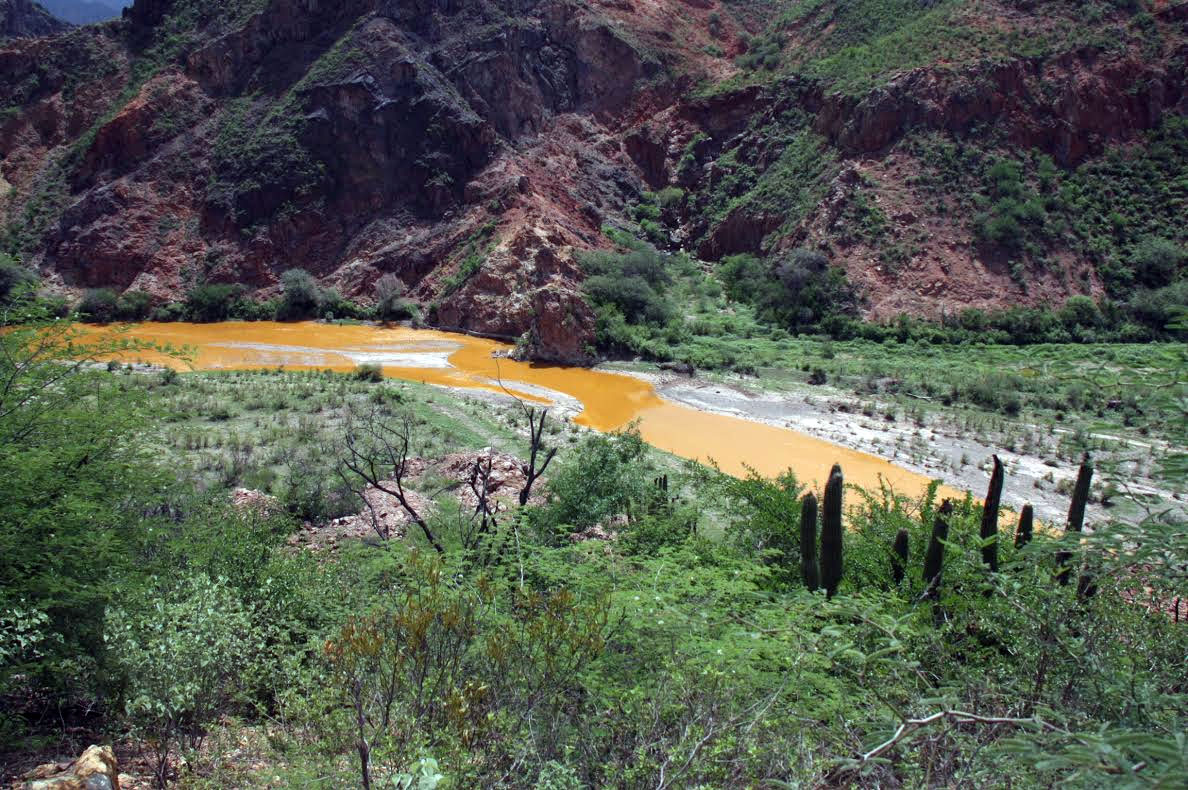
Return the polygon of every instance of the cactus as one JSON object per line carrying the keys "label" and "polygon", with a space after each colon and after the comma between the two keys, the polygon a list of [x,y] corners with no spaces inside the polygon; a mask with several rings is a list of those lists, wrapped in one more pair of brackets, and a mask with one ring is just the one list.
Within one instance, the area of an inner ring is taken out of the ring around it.
{"label": "cactus", "polygon": [[993,470],[982,514],[980,533],[983,542],[982,551],[983,562],[988,565],[991,572],[997,572],[998,568],[998,516],[1004,480],[1004,469],[998,455],[993,455]]}
{"label": "cactus", "polygon": [[943,569],[944,543],[947,539],[949,530],[949,525],[946,519],[953,511],[952,503],[946,498],[940,508],[934,524],[924,563],[923,580],[926,586],[925,597],[932,599],[937,599],[941,575]]}
{"label": "cactus", "polygon": [[[1079,533],[1083,531],[1085,513],[1088,500],[1093,472],[1090,456],[1086,453],[1080,466],[1071,502],[1066,529],[1066,536],[1070,533]],[[1068,585],[1071,571],[1069,564],[1071,557],[1071,552],[1066,549],[1057,553],[1057,581],[1062,585]]]}
{"label": "cactus", "polygon": [[1034,521],[1034,512],[1033,507],[1030,503],[1026,503],[1023,508],[1020,515],[1015,538],[1015,547],[1021,549],[1031,541],[1033,535]]}
{"label": "cactus", "polygon": [[825,489],[823,503],[820,555],[820,565],[821,581],[830,599],[835,594],[841,581],[843,573],[843,543],[842,510],[843,476],[840,466],[836,464],[832,467]]}
{"label": "cactus", "polygon": [[905,529],[899,529],[892,548],[891,561],[891,571],[895,586],[900,586],[904,578],[909,556],[909,532]]}
{"label": "cactus", "polygon": [[818,505],[816,497],[811,491],[802,500],[800,528],[801,571],[804,584],[809,591],[816,591],[820,585],[820,576],[817,559],[817,525]]}

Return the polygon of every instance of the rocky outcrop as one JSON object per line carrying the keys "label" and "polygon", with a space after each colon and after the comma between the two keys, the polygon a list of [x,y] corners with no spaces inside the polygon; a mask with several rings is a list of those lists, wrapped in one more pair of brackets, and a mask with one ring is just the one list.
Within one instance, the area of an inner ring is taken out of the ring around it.
{"label": "rocky outcrop", "polygon": [[51,763],[39,767],[25,776],[26,782],[23,786],[25,790],[120,790],[120,782],[115,755],[111,747],[91,745],[74,763],[65,764]]}
{"label": "rocky outcrop", "polygon": [[70,24],[56,18],[33,0],[0,0],[0,39],[34,37],[53,35],[71,28]]}
{"label": "rocky outcrop", "polygon": [[[1167,113],[1186,112],[1184,4],[1156,6],[1151,15],[1168,34],[1155,55],[1137,35],[1107,49],[1078,43],[1057,55],[940,62],[881,78],[880,87],[852,95],[810,76],[757,74],[734,80],[748,22],[719,1],[453,0],[270,0],[253,4],[185,3],[186,34],[179,35],[178,0],[136,0],[119,22],[0,45],[0,141],[0,211],[12,242],[64,295],[99,286],[148,291],[160,302],[179,299],[194,282],[240,282],[262,299],[276,295],[284,270],[301,267],[349,297],[367,302],[379,277],[394,273],[432,325],[519,340],[519,353],[550,361],[587,362],[596,324],[583,295],[577,252],[610,246],[603,225],[631,228],[642,191],[681,187],[683,196],[666,201],[656,238],[712,261],[737,253],[772,253],[800,243],[829,249],[869,295],[870,315],[987,303],[1009,291],[1010,269],[905,202],[888,199],[892,229],[915,258],[910,283],[896,281],[844,223],[854,184],[834,189],[839,172],[910,177],[910,166],[892,162],[897,141],[924,129],[962,140],[992,131],[1004,146],[1041,149],[1068,166],[1152,127]],[[984,5],[1015,33],[1057,14],[1046,5],[988,2]],[[820,146],[822,167],[777,173],[783,157],[802,133]],[[1092,262],[1071,260],[1060,271],[1093,289]],[[1059,298],[1066,292],[1039,276],[1027,299]],[[814,46],[793,28],[790,48]],[[0,8],[30,7],[27,0],[0,0]],[[755,185],[771,172],[776,187],[765,191]],[[826,2],[817,8],[822,20],[836,9]]]}
{"label": "rocky outcrop", "polygon": [[1166,60],[1153,61],[1127,52],[1111,56],[1093,48],[1068,53],[1056,58],[1021,59],[954,72],[926,68],[914,70],[863,96],[831,95],[825,100],[815,126],[851,155],[867,155],[884,149],[909,130],[926,129],[965,135],[981,125],[1003,129],[1012,145],[1043,150],[1065,165],[1075,165],[1112,142],[1131,139],[1138,132],[1155,127],[1167,112],[1186,112],[1188,45],[1181,45],[1179,51]]}

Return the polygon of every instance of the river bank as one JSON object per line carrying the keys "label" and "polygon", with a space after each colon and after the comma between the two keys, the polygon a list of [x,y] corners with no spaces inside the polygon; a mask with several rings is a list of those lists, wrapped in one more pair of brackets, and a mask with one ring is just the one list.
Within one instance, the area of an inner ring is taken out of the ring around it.
{"label": "river bank", "polygon": [[[1007,420],[973,426],[956,411],[907,412],[892,400],[874,400],[837,388],[822,386],[782,389],[769,388],[756,379],[719,380],[642,369],[637,365],[614,364],[606,369],[648,381],[663,399],[704,412],[729,415],[789,429],[841,446],[876,456],[919,475],[944,481],[945,485],[980,496],[987,486],[994,453],[1000,457],[1008,473],[1003,505],[1015,510],[1030,502],[1041,520],[1063,524],[1079,461],[1068,453],[1069,428]],[[1150,476],[1152,465],[1143,460],[1164,455],[1173,449],[1164,441],[1094,433],[1098,446],[1098,478],[1089,512],[1090,522],[1107,518],[1136,518],[1139,511],[1112,495],[1111,472],[1127,472],[1126,494],[1156,497],[1183,507],[1181,495],[1167,489]],[[1110,506],[1102,506],[1103,494]]]}
{"label": "river bank", "polygon": [[[185,362],[142,351],[141,358],[188,369],[213,370],[270,368],[353,371],[361,365],[376,365],[386,377],[437,385],[482,400],[515,398],[552,408],[555,414],[586,428],[612,432],[635,422],[647,442],[683,458],[715,463],[730,474],[743,474],[751,468],[768,477],[790,468],[809,486],[819,485],[832,463],[841,462],[849,481],[873,490],[885,481],[902,494],[917,495],[935,478],[945,482],[944,496],[982,495],[995,452],[1007,466],[1008,482],[1004,504],[1015,509],[1031,501],[1042,520],[1059,523],[1065,518],[1072,481],[1083,450],[1093,450],[1100,471],[1090,520],[1102,519],[1111,500],[1110,470],[1125,478],[1129,492],[1173,501],[1176,494],[1161,487],[1152,474],[1158,459],[1172,450],[1166,439],[1086,431],[1080,419],[1059,425],[1028,412],[1012,420],[980,409],[909,401],[856,392],[851,386],[811,385],[796,381],[792,370],[776,369],[758,377],[716,373],[688,376],[666,373],[644,363],[609,363],[593,369],[534,364],[506,358],[507,345],[492,340],[428,330],[317,323],[228,322],[221,324],[140,324],[125,329],[128,338],[190,348]],[[1109,517],[1138,518],[1131,504],[1110,508]]]}

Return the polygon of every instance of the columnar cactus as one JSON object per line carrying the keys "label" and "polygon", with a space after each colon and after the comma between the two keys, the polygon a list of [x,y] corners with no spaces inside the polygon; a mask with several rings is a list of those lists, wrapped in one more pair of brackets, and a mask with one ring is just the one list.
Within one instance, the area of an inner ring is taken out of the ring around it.
{"label": "columnar cactus", "polygon": [[832,468],[825,488],[823,502],[820,559],[821,581],[827,592],[828,597],[832,597],[836,592],[843,576],[843,539],[842,512],[843,476],[840,466],[835,464]]}
{"label": "columnar cactus", "polygon": [[[1080,466],[1070,507],[1066,529],[1066,536],[1070,533],[1081,533],[1083,530],[1085,513],[1090,491],[1093,469],[1089,455],[1086,453]],[[1068,585],[1071,571],[1069,564],[1071,557],[1071,552],[1066,549],[1057,553],[1057,580],[1062,585]]]}
{"label": "columnar cactus", "polygon": [[1034,522],[1034,510],[1032,504],[1026,503],[1023,508],[1020,515],[1015,538],[1015,544],[1016,548],[1022,548],[1030,542],[1033,536]]}
{"label": "columnar cactus", "polygon": [[998,456],[993,455],[993,470],[985,502],[981,521],[980,534],[983,542],[982,551],[983,561],[993,573],[998,571],[998,516],[1004,480],[1004,468]]}
{"label": "columnar cactus", "polygon": [[943,568],[944,550],[944,541],[948,539],[949,527],[947,518],[953,511],[952,503],[946,498],[941,506],[935,520],[925,559],[923,574],[923,579],[926,588],[925,597],[932,599],[937,598]]}
{"label": "columnar cactus", "polygon": [[895,586],[900,586],[904,578],[909,556],[909,532],[905,529],[900,529],[893,544],[891,558],[891,573]]}
{"label": "columnar cactus", "polygon": [[816,496],[810,492],[803,498],[802,503],[800,526],[801,571],[804,584],[809,591],[816,591],[820,585],[820,575],[817,558],[817,527],[818,505]]}

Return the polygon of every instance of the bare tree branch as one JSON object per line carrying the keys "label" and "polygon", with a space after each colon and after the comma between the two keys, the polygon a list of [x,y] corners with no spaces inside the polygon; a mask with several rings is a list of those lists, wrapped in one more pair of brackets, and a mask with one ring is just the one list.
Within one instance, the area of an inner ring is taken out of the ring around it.
{"label": "bare tree branch", "polygon": [[365,483],[363,488],[356,491],[371,510],[375,527],[382,540],[387,538],[387,530],[380,527],[373,507],[364,494],[368,486],[394,497],[410,520],[419,527],[427,540],[439,554],[444,553],[444,548],[427,523],[413,505],[404,486],[408,470],[412,431],[411,421],[406,415],[397,418],[394,425],[386,421],[374,408],[360,420],[353,416],[348,417],[343,443],[346,455],[340,461],[346,470]]}

